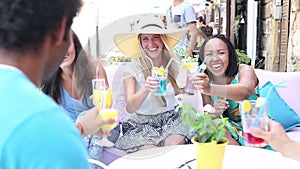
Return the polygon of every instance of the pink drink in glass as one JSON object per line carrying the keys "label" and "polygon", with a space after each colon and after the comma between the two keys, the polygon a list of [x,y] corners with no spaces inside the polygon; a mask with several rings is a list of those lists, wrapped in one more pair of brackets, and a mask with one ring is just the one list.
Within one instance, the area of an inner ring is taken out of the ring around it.
{"label": "pink drink in glass", "polygon": [[264,139],[255,137],[251,134],[249,132],[245,132],[244,135],[244,140],[246,145],[256,147],[262,147],[266,146],[266,145],[264,141]]}
{"label": "pink drink in glass", "polygon": [[268,130],[268,103],[260,103],[262,99],[257,99],[259,100],[244,101],[240,102],[240,106],[239,109],[242,120],[242,123],[244,135],[244,143],[246,146],[257,147],[265,147],[266,145],[264,139],[259,138],[255,137],[249,133],[249,129],[252,128],[259,128],[266,131]]}

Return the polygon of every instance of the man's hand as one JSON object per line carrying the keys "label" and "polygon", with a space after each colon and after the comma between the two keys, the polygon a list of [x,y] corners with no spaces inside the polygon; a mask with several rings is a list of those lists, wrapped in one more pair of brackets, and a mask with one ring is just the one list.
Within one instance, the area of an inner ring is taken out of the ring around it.
{"label": "man's hand", "polygon": [[79,114],[79,115],[76,121],[80,123],[81,124],[83,129],[83,133],[82,135],[84,136],[97,133],[98,134],[102,133],[102,131],[101,129],[103,125],[108,124],[113,124],[115,121],[115,119],[109,119],[105,121],[102,118],[98,117],[99,109],[98,107],[93,107],[95,108],[90,109]]}

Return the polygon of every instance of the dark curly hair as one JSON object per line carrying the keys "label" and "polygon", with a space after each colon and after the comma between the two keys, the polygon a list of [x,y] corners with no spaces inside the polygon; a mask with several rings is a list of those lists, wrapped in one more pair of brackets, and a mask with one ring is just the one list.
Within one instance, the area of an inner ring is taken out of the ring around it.
{"label": "dark curly hair", "polygon": [[[65,15],[67,19],[66,31],[68,31],[73,21],[73,19],[79,11],[82,4],[81,0],[1,0],[0,5],[0,47],[12,50],[18,50],[35,49],[39,47],[42,43],[47,35],[51,35],[59,25]],[[65,39],[68,37],[65,35]]]}
{"label": "dark curly hair", "polygon": [[[204,55],[204,49],[208,41],[215,38],[222,40],[227,46],[228,48],[229,61],[227,70],[225,72],[225,77],[234,77],[238,72],[238,58],[232,43],[230,41],[225,35],[221,34],[216,34],[218,35],[213,35],[213,36],[205,40],[202,45],[200,49],[199,56],[199,65],[203,61],[205,56]],[[210,74],[212,73],[208,72],[209,76],[213,76]],[[214,77],[210,77],[212,78]]]}

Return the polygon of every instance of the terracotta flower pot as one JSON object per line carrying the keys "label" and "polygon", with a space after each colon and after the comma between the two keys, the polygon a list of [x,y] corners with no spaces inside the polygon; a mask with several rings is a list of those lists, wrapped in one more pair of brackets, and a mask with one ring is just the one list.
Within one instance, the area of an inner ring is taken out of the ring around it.
{"label": "terracotta flower pot", "polygon": [[193,144],[196,146],[197,158],[197,163],[198,169],[221,169],[222,167],[223,159],[226,145],[228,144],[228,140],[224,138],[222,139],[222,143],[217,144],[215,141],[208,143],[201,143],[196,140],[198,139],[194,137],[192,140]]}

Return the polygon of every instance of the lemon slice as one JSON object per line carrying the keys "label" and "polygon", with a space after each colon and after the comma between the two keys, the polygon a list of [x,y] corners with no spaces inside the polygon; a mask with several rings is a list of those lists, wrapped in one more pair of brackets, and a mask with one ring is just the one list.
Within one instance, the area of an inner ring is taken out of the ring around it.
{"label": "lemon slice", "polygon": [[243,111],[246,112],[250,111],[251,109],[251,105],[249,101],[248,100],[244,100],[243,103]]}
{"label": "lemon slice", "polygon": [[160,76],[164,76],[165,74],[165,70],[160,70],[156,73]]}
{"label": "lemon slice", "polygon": [[183,65],[183,69],[187,70],[190,69],[194,69],[194,65],[190,63],[186,63]]}
{"label": "lemon slice", "polygon": [[260,107],[265,103],[266,99],[262,97],[258,97],[256,101],[256,105],[254,106],[259,107]]}
{"label": "lemon slice", "polygon": [[166,73],[166,69],[165,71],[164,67],[161,66],[160,68],[156,67],[153,67],[153,68],[155,72],[158,76],[164,76]]}

